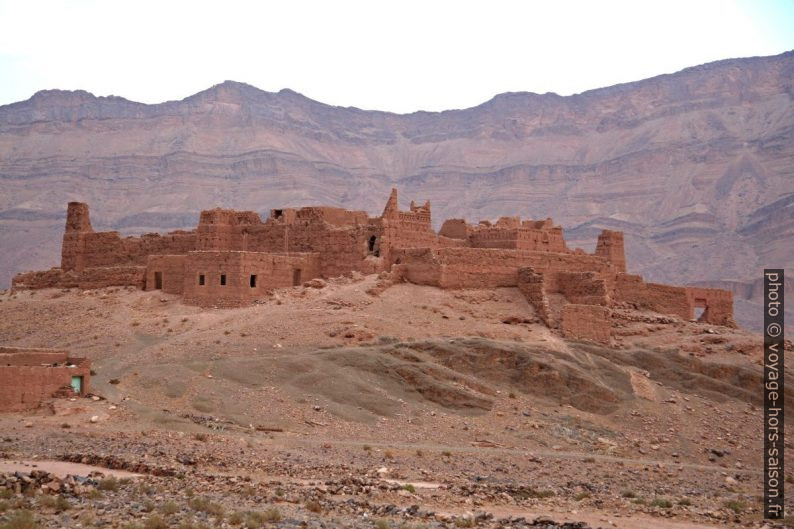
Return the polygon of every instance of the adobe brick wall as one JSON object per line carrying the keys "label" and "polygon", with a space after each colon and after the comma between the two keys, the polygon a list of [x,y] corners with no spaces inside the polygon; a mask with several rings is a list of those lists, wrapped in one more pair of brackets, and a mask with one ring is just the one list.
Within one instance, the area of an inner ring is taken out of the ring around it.
{"label": "adobe brick wall", "polygon": [[685,287],[686,294],[690,307],[689,319],[694,318],[694,309],[697,307],[706,308],[699,320],[704,323],[732,327],[736,326],[733,316],[733,292],[721,289],[697,287]]}
{"label": "adobe brick wall", "polygon": [[[254,300],[263,297],[273,288],[292,286],[296,278],[295,271],[299,270],[298,285],[319,275],[320,269],[319,256],[315,254],[299,254],[279,255],[270,253],[248,252],[202,251],[189,253],[185,260],[184,275],[184,302],[201,306],[236,307],[250,303]],[[256,275],[256,287],[250,287],[251,275]],[[204,285],[199,284],[199,275],[204,275]],[[221,284],[221,275],[225,275],[225,284]]]}
{"label": "adobe brick wall", "polygon": [[85,268],[78,272],[74,270],[65,271],[60,268],[55,268],[45,271],[28,272],[16,275],[12,280],[12,289],[71,288],[92,289],[113,286],[133,286],[137,288],[144,288],[145,276],[145,266],[116,266],[115,267]]}
{"label": "adobe brick wall", "polygon": [[536,272],[532,267],[524,267],[518,269],[518,288],[524,295],[527,300],[534,308],[539,319],[548,327],[556,327],[555,322],[552,321],[551,311],[545,289],[543,274]]}
{"label": "adobe brick wall", "polygon": [[[90,361],[83,358],[72,358],[64,351],[41,349],[5,348],[0,348],[0,411],[5,412],[23,411],[35,408],[58,392],[71,386],[71,376],[83,376],[82,395],[87,394],[90,390]],[[74,366],[67,368],[67,363]]]}
{"label": "adobe brick wall", "polygon": [[572,339],[585,340],[606,344],[610,343],[611,331],[611,323],[610,310],[606,307],[593,305],[567,304],[562,308],[561,329],[564,337]]}
{"label": "adobe brick wall", "polygon": [[[488,288],[518,286],[518,269],[528,266],[548,278],[548,272],[559,271],[569,271],[580,272],[593,271],[597,274],[610,274],[612,269],[610,264],[600,257],[585,254],[561,253],[499,249],[473,248],[459,248],[415,249],[395,249],[393,256],[394,262],[402,265],[401,272],[407,281],[446,288]],[[558,291],[556,279],[547,283],[552,291]]]}
{"label": "adobe brick wall", "polygon": [[570,303],[577,304],[599,305],[606,306],[610,304],[609,294],[606,280],[600,277],[594,272],[580,272],[559,271],[552,273],[555,277],[556,291],[563,295]]}
{"label": "adobe brick wall", "polygon": [[156,276],[159,272],[161,280],[161,290],[166,293],[175,294],[182,294],[184,290],[185,280],[185,263],[188,255],[150,255],[147,260],[145,286],[145,290],[153,290],[157,288],[157,280]]}

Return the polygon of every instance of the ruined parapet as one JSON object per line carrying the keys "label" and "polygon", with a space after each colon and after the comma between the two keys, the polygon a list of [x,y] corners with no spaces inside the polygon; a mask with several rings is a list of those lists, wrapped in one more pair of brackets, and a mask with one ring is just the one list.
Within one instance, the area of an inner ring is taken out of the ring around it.
{"label": "ruined parapet", "polygon": [[67,216],[62,246],[61,268],[65,271],[73,270],[81,271],[84,265],[83,260],[85,249],[85,235],[93,232],[90,220],[89,209],[87,203],[75,202],[69,202],[67,210]]}
{"label": "ruined parapet", "polygon": [[626,263],[624,245],[624,232],[604,229],[601,233],[598,238],[595,255],[602,257],[614,265],[616,272],[622,273],[626,273]]}
{"label": "ruined parapet", "polygon": [[201,212],[197,231],[196,250],[247,250],[247,230],[243,229],[262,226],[262,221],[258,214],[252,211],[239,211],[228,209],[215,208],[210,210],[205,210]]}
{"label": "ruined parapet", "polygon": [[534,308],[539,319],[548,327],[553,327],[550,307],[546,294],[544,286],[544,274],[536,272],[532,267],[525,267],[518,270],[518,282],[517,287],[524,295],[527,300]]}
{"label": "ruined parapet", "polygon": [[594,305],[572,304],[567,304],[563,307],[560,327],[564,337],[577,340],[585,340],[603,344],[609,344],[611,336],[611,317],[610,310],[606,307]]}
{"label": "ruined parapet", "polygon": [[447,219],[443,224],[440,230],[439,235],[446,238],[464,240],[468,239],[470,228],[464,219]]}
{"label": "ruined parapet", "polygon": [[711,288],[693,287],[685,287],[686,295],[689,306],[689,319],[695,319],[695,310],[699,308],[703,309],[702,313],[697,319],[698,322],[731,327],[737,327],[733,317],[733,293],[727,290]]}
{"label": "ruined parapet", "polygon": [[570,303],[579,304],[608,306],[610,302],[606,280],[600,277],[594,272],[579,272],[561,271],[555,273],[555,283],[557,291],[565,297]]}

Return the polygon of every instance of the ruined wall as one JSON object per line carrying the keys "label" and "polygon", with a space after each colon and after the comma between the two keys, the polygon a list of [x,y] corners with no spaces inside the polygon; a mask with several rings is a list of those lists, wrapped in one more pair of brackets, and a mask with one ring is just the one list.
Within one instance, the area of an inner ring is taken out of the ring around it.
{"label": "ruined wall", "polygon": [[556,291],[563,295],[570,303],[577,304],[598,305],[607,306],[610,302],[608,289],[606,280],[600,277],[594,272],[578,272],[561,271],[550,274],[556,279],[554,281],[556,288],[549,287],[549,291]]}
{"label": "ruined wall", "polygon": [[184,289],[185,279],[185,263],[188,255],[153,255],[148,257],[146,271],[145,290],[152,290],[159,289],[166,293],[175,294],[182,294]]}
{"label": "ruined wall", "polygon": [[629,303],[641,309],[647,309],[666,314],[676,315],[683,319],[691,319],[692,308],[687,297],[686,289],[682,287],[643,282],[642,276],[626,274],[618,274],[615,283],[615,302]]}
{"label": "ruined wall", "polygon": [[733,295],[731,291],[721,289],[697,287],[685,287],[687,299],[690,307],[690,312],[689,319],[694,318],[694,311],[697,306],[705,309],[698,321],[705,323],[734,327],[736,326],[733,316]]}
{"label": "ruined wall", "polygon": [[65,271],[57,267],[46,271],[38,271],[19,274],[12,279],[12,288],[27,289],[58,288],[77,288],[86,289],[103,288],[113,286],[133,286],[137,288],[144,288],[146,266],[118,266],[114,267],[86,268],[79,272],[73,270]]}
{"label": "ruined wall", "polygon": [[406,249],[396,250],[393,255],[393,262],[401,265],[401,273],[408,281],[447,288],[488,288],[518,286],[518,268],[529,267],[547,276],[549,272],[564,271],[584,272],[593,270],[596,274],[611,275],[611,265],[601,258],[591,255],[582,254],[539,252],[475,248],[439,248],[437,249]]}
{"label": "ruined wall", "polygon": [[63,240],[61,270],[82,272],[85,268],[100,267],[105,268],[125,266],[145,266],[149,255],[168,254],[184,254],[196,247],[196,233],[192,231],[175,231],[164,235],[156,234],[148,234],[138,237],[121,237],[119,233],[114,231],[102,232],[94,232],[91,226],[88,205],[82,203],[72,202],[68,205],[66,226]]}
{"label": "ruined wall", "polygon": [[539,319],[548,327],[554,327],[552,320],[550,307],[544,286],[544,278],[543,274],[536,272],[532,267],[525,267],[518,270],[518,288],[524,295],[527,300],[534,308]]}
{"label": "ruined wall", "polygon": [[[67,352],[37,349],[0,348],[0,411],[7,412],[22,411],[36,408],[44,401],[65,388],[70,388],[72,376],[83,376],[82,395],[87,394],[90,390],[90,362],[83,358],[69,358]],[[71,363],[74,367],[67,367],[67,363]]]}
{"label": "ruined wall", "polygon": [[573,304],[566,304],[562,309],[561,328],[564,337],[572,339],[593,341],[599,343],[608,344],[611,336],[611,323],[610,310],[606,307],[593,305]]}
{"label": "ruined wall", "polygon": [[491,227],[477,227],[471,234],[469,238],[472,247],[483,248],[493,248],[514,249],[530,251],[540,251],[564,253],[568,251],[564,239],[561,228],[539,229],[523,227],[507,228],[498,225]]}
{"label": "ruined wall", "polygon": [[[237,307],[250,303],[254,300],[265,296],[270,289],[300,284],[320,275],[319,255],[315,254],[301,254],[279,255],[266,253],[205,251],[189,253],[185,261],[184,302],[202,306]],[[252,274],[256,276],[254,287],[251,282]],[[204,284],[200,284],[202,275]]]}

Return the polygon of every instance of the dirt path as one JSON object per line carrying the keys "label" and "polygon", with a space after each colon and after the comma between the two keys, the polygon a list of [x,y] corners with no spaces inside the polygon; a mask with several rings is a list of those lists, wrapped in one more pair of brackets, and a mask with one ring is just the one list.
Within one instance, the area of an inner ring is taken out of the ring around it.
{"label": "dirt path", "polygon": [[130,478],[139,477],[142,475],[120,470],[114,470],[101,467],[76,463],[56,461],[36,460],[0,460],[0,473],[22,472],[27,473],[36,470],[40,470],[48,472],[55,475],[60,478],[64,478],[68,475],[86,476],[93,472],[100,472],[106,475],[110,475],[120,478]]}

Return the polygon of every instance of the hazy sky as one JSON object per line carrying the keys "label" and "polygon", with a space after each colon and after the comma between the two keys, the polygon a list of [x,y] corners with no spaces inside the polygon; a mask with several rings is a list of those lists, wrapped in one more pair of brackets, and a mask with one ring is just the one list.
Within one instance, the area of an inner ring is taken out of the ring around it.
{"label": "hazy sky", "polygon": [[270,92],[287,87],[328,104],[403,112],[460,108],[476,105],[506,91],[556,92],[565,95],[621,82],[632,81],[723,58],[777,54],[794,48],[794,0],[580,1],[374,1],[277,1],[74,0],[70,1],[0,0],[0,105],[26,99],[39,89],[85,89],[97,95],[117,95],[147,103],[179,99],[228,79],[249,83]]}

